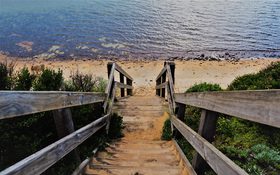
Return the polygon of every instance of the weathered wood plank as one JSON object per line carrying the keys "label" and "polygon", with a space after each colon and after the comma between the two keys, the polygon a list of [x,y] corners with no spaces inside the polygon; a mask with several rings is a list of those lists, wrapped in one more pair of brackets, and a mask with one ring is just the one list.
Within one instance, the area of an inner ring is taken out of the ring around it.
{"label": "weathered wood plank", "polygon": [[280,128],[280,90],[257,90],[255,91],[234,91],[214,92],[192,93],[179,94],[175,94],[176,102],[182,103],[193,106],[225,114],[256,122]]}
{"label": "weathered wood plank", "polygon": [[29,174],[35,175],[40,174],[46,170],[74,149],[106,124],[106,122],[108,115],[106,115],[83,127],[71,134],[63,138],[48,146],[26,158],[10,167],[1,172],[0,173],[2,175],[31,175]]}
{"label": "weathered wood plank", "polygon": [[170,95],[173,106],[173,110],[175,110],[176,105],[175,101],[174,92],[174,86],[173,79],[170,68],[170,65],[167,64],[166,66],[167,70],[167,74],[170,90]]}
{"label": "weathered wood plank", "polygon": [[166,72],[166,67],[164,66],[162,70],[161,70],[159,74],[156,78],[157,81],[162,75],[162,74]]}
{"label": "weathered wood plank", "polygon": [[72,174],[73,175],[82,175],[84,172],[85,167],[88,165],[91,160],[92,159],[88,158],[84,160],[75,170]]}
{"label": "weathered wood plank", "polygon": [[108,65],[108,82],[105,92],[107,94],[111,93],[110,92],[110,88],[114,82],[114,78],[115,66],[117,64],[113,63],[112,65]]}
{"label": "weathered wood plank", "polygon": [[[127,89],[127,95],[128,95],[132,96],[133,94],[133,93],[132,89]],[[132,80],[131,80],[127,78],[126,81],[127,79],[127,85],[133,86],[132,85]]]}
{"label": "weathered wood plank", "polygon": [[115,62],[115,70],[116,70],[124,75],[124,76],[132,81],[133,81],[133,78],[125,71],[117,64]]}
{"label": "weathered wood plank", "polygon": [[106,131],[107,135],[109,133],[109,129],[111,117],[111,115],[113,108],[115,98],[116,90],[116,81],[115,84],[113,86],[112,96],[110,102],[108,102],[109,104],[107,112],[108,116],[107,118]]}
{"label": "weathered wood plank", "polygon": [[73,92],[51,91],[0,91],[0,119],[10,118],[14,117],[41,112],[77,106],[101,102],[103,102],[105,98],[105,93],[97,93],[77,92]]}
{"label": "weathered wood plank", "polygon": [[[73,122],[71,110],[70,108],[66,108],[64,109],[60,109],[52,111],[55,124],[58,137],[60,139],[74,132],[75,132],[74,124]],[[79,165],[81,162],[81,161],[78,150],[76,147],[70,154],[72,154],[73,157]]]}
{"label": "weathered wood plank", "polygon": [[[121,73],[119,73],[120,79],[120,83],[124,84],[124,75]],[[121,97],[124,97],[125,95],[125,89],[122,87],[120,87],[121,95]]]}
{"label": "weathered wood plank", "polygon": [[156,90],[157,89],[165,88],[168,82],[163,82],[165,83],[162,83],[156,86]]}
{"label": "weathered wood plank", "polygon": [[108,103],[111,93],[111,91],[113,83],[115,83],[114,78],[115,67],[115,63],[108,63],[107,67],[108,71],[107,69],[108,73],[108,84],[107,84],[105,92],[108,95],[106,96],[103,106],[105,114],[106,112]]}
{"label": "weathered wood plank", "polygon": [[196,175],[196,173],[193,168],[191,164],[190,163],[182,150],[176,141],[177,140],[172,139],[173,144],[174,144],[176,149],[179,154],[180,157],[183,161],[188,171],[189,175]]}
{"label": "weathered wood plank", "polygon": [[238,166],[221,152],[203,138],[189,127],[177,118],[175,116],[171,116],[171,120],[173,124],[178,130],[187,140],[202,157],[211,167],[217,174],[221,175],[225,174],[230,175],[247,175],[247,173],[242,169]]}
{"label": "weathered wood plank", "polygon": [[121,88],[132,89],[134,88],[130,85],[124,84],[119,82],[115,82],[117,87]]}
{"label": "weathered wood plank", "polygon": [[[165,95],[166,91],[165,93],[166,89],[164,86],[161,90],[160,96],[164,98],[165,98]],[[162,75],[161,79],[161,83],[165,83],[166,81],[166,72]]]}
{"label": "weathered wood plank", "polygon": [[[216,126],[219,114],[216,112],[211,111],[203,109],[201,113],[200,122],[199,126],[198,133],[199,134],[210,143],[211,143],[214,141],[214,137],[216,132]],[[204,160],[200,155],[196,153],[193,159],[192,164],[198,175],[199,174],[204,174],[208,166],[206,162]]]}

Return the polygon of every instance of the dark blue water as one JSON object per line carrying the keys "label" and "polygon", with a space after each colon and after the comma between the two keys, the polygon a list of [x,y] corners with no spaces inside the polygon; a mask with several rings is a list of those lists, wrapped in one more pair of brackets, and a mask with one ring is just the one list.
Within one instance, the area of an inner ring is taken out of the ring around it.
{"label": "dark blue water", "polygon": [[[280,0],[274,0],[0,0],[0,50],[8,54],[21,57],[41,55],[42,56],[67,58],[89,56],[93,58],[106,57],[131,58],[142,57],[140,58],[196,57],[203,54],[215,57],[224,57],[224,55],[231,55],[235,57],[280,57]],[[21,42],[28,42],[30,49],[22,47]]]}

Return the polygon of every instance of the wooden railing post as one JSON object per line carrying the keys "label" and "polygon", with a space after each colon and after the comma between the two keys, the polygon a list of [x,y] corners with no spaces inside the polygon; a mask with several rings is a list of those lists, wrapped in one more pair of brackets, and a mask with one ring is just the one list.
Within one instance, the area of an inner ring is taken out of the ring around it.
{"label": "wooden railing post", "polygon": [[[162,74],[161,79],[161,84],[166,82],[166,72]],[[161,95],[159,96],[164,97],[165,97],[165,95],[166,89],[164,87],[160,89],[161,91]]]}
{"label": "wooden railing post", "polygon": [[[132,86],[132,80],[131,80],[128,78],[126,78],[127,82],[126,80],[127,84],[128,85]],[[127,89],[127,95],[128,95],[132,96],[133,92],[132,94],[132,89]]]}
{"label": "wooden railing post", "polygon": [[175,84],[175,63],[173,62],[169,62],[171,73],[173,81],[174,86]]}
{"label": "wooden railing post", "polygon": [[[214,141],[214,137],[216,132],[216,126],[218,118],[218,113],[216,112],[211,111],[203,109],[201,115],[198,133],[199,134],[209,142],[211,142],[210,143]],[[192,165],[198,175],[200,175],[204,174],[205,171],[208,166],[208,165],[204,159],[197,153],[196,153],[193,160]]]}
{"label": "wooden railing post", "polygon": [[[124,83],[124,75],[121,73],[119,73],[120,77],[120,83]],[[124,88],[120,88],[121,93],[121,97],[124,97],[125,95],[125,89]]]}
{"label": "wooden railing post", "polygon": [[[178,119],[182,121],[184,121],[185,113],[186,109],[186,105],[181,103],[176,103],[176,107],[175,114]],[[174,136],[176,138],[178,138],[178,133],[176,129],[175,130],[172,124],[173,137]]]}
{"label": "wooden railing post", "polygon": [[[64,108],[66,109],[62,109],[54,110],[53,112],[53,116],[57,132],[58,138],[60,139],[74,132],[75,132],[74,125],[72,118],[72,114],[70,108]],[[81,163],[81,160],[77,149],[74,149],[72,153],[74,158],[76,159],[77,163]]]}
{"label": "wooden railing post", "polygon": [[[110,76],[112,70],[113,72],[112,68],[114,63],[111,62],[107,64],[108,80],[109,78],[110,80]],[[111,89],[109,91],[109,95],[110,99],[112,96],[112,92],[113,88],[112,87],[114,86],[111,86]],[[114,77],[112,82],[113,84],[114,82]]]}
{"label": "wooden railing post", "polygon": [[[161,84],[161,78],[160,78],[156,80],[156,86]],[[161,90],[160,89],[156,89],[156,95],[159,96],[160,96]]]}

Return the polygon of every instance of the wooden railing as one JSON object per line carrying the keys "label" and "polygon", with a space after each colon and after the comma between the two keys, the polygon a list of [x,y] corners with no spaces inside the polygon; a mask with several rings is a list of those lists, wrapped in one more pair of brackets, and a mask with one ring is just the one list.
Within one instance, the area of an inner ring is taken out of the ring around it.
{"label": "wooden railing", "polygon": [[[156,80],[157,84],[156,89],[156,96],[165,97],[166,91],[171,112],[171,120],[172,126],[176,131],[180,132],[185,139],[190,143],[197,152],[192,162],[192,168],[189,170],[194,174],[203,174],[205,170],[205,166],[206,162],[217,174],[247,174],[244,170],[237,165],[211,144],[214,140],[217,120],[220,113],[259,123],[268,125],[279,128],[280,126],[280,90],[268,90],[246,91],[231,91],[211,92],[179,93],[174,93],[174,85],[171,80],[174,82],[174,78],[175,64],[166,62],[162,70]],[[194,131],[182,121],[185,115],[186,105],[197,107],[202,109],[198,133]],[[182,151],[179,154],[186,159]],[[166,74],[169,80],[166,82]],[[185,160],[188,165],[190,163],[186,160]]]}
{"label": "wooden railing", "polygon": [[[0,172],[1,175],[13,175],[11,174],[30,175],[41,174],[82,143],[92,135],[106,125],[106,129],[109,130],[110,117],[112,112],[112,108],[115,97],[116,86],[121,88],[121,97],[125,97],[124,89],[128,89],[127,94],[132,96],[132,78],[120,67],[115,63],[108,63],[108,70],[109,80],[105,93],[75,92],[49,91],[0,91],[0,120],[3,119],[17,117],[47,111],[53,111],[55,123],[57,128],[64,128],[64,135],[60,135],[61,139],[48,146]],[[104,115],[91,123],[75,131],[74,128],[70,107],[79,106],[95,103],[103,103],[104,111]],[[114,82],[114,70],[120,71],[120,82]],[[80,173],[86,165],[84,160],[83,162],[74,173]],[[124,75],[127,79],[127,84],[124,84]]]}

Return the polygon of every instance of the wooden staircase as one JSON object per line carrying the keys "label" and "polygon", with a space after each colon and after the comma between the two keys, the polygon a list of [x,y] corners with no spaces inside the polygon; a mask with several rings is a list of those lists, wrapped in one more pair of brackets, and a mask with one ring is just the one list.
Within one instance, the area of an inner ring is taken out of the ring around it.
{"label": "wooden staircase", "polygon": [[159,175],[157,174],[166,175],[173,175],[188,174],[182,162],[177,154],[175,147],[171,141],[164,141],[160,140],[162,127],[164,122],[168,116],[166,112],[167,108],[161,98],[154,96],[132,96],[132,97],[121,99],[115,105],[114,110],[123,116],[125,126],[124,137],[110,146],[104,152],[99,152],[86,169],[85,174],[92,175],[98,174],[102,175],[105,174],[128,175]]}

